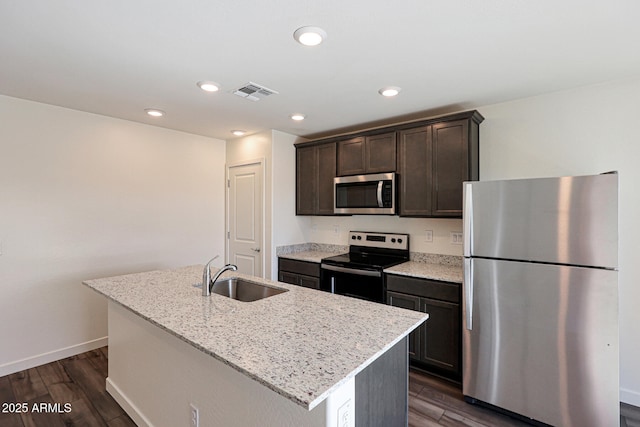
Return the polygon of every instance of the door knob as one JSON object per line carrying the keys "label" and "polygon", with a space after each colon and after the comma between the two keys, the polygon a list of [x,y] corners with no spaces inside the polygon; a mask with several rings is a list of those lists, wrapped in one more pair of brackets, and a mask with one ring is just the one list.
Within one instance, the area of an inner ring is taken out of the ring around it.
{"label": "door knob", "polygon": [[252,248],[252,251],[259,253],[260,252],[260,248]]}

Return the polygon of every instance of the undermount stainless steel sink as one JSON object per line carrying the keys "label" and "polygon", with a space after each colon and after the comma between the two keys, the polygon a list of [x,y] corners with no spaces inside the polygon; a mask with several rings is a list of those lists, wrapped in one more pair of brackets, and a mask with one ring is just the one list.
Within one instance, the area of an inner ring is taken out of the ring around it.
{"label": "undermount stainless steel sink", "polygon": [[272,287],[253,282],[238,278],[231,278],[227,279],[220,279],[215,282],[212,287],[211,292],[241,301],[249,302],[258,300],[289,291],[286,289]]}

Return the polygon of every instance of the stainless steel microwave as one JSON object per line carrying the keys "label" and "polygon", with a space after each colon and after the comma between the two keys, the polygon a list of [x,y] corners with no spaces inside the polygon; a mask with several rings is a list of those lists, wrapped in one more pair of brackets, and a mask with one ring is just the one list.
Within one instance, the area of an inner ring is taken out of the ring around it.
{"label": "stainless steel microwave", "polygon": [[381,173],[379,174],[374,174],[338,177],[334,178],[334,214],[370,214],[393,215],[396,213],[396,177],[395,173]]}

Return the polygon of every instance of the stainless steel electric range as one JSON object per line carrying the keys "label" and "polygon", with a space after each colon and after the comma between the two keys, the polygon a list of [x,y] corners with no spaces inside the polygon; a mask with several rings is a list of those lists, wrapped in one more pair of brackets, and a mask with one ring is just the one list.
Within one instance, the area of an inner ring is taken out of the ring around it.
{"label": "stainless steel electric range", "polygon": [[321,259],[321,289],[330,292],[386,304],[386,292],[383,274],[383,269],[405,262],[409,260],[409,234],[364,232],[350,231],[349,236],[350,247],[348,253]]}

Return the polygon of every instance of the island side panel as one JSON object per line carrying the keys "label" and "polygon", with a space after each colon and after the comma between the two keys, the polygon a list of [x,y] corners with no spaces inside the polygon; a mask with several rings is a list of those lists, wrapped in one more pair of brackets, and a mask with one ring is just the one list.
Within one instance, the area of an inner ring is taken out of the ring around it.
{"label": "island side panel", "polygon": [[[301,426],[318,427],[337,426],[337,415],[334,410],[328,411],[327,401],[333,409],[342,406],[340,401],[333,401],[329,398],[310,411],[267,388],[214,358],[198,350],[119,305],[109,301],[109,375],[107,379],[108,390],[139,426],[168,427],[190,424],[190,403],[199,408],[200,426]],[[353,399],[353,381],[346,383],[346,393],[336,393],[342,399]]]}
{"label": "island side panel", "polygon": [[355,427],[371,427],[408,426],[408,340],[406,336],[361,372],[356,375],[355,382]]}

